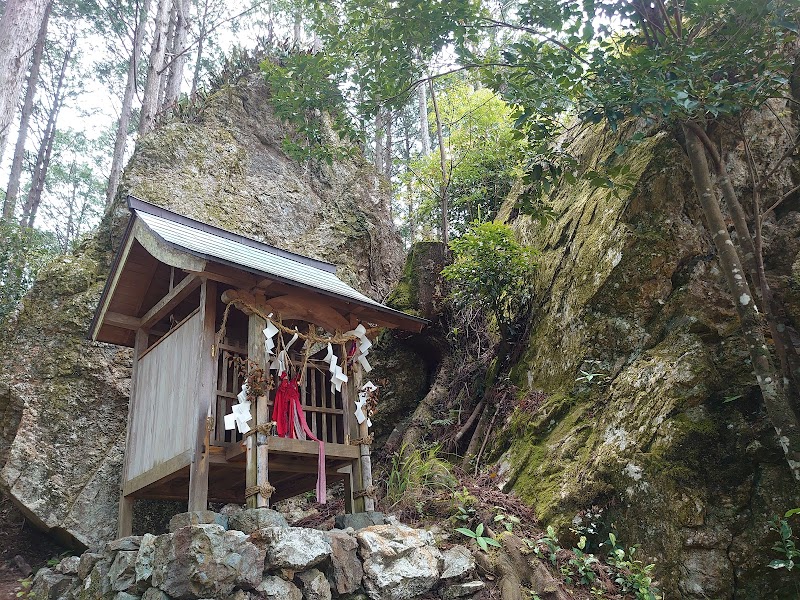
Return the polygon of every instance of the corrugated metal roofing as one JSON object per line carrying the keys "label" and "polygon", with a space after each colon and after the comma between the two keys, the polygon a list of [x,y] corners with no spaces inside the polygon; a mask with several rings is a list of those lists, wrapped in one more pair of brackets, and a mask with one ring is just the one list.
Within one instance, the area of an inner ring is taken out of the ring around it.
{"label": "corrugated metal roofing", "polygon": [[232,264],[328,293],[346,299],[350,299],[416,320],[422,320],[390,308],[360,293],[339,279],[335,273],[335,266],[281,250],[177,215],[175,220],[169,212],[154,206],[152,210],[166,216],[160,216],[147,211],[150,206],[140,201],[130,203],[132,210],[151,231],[168,243],[184,249],[195,255]]}

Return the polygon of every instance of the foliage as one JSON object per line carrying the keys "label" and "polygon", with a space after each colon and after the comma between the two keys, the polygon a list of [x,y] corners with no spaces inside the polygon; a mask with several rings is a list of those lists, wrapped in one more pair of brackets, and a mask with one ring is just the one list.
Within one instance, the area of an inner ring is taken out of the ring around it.
{"label": "foliage", "polygon": [[661,599],[660,592],[654,585],[651,574],[656,565],[652,564],[646,565],[640,561],[635,559],[636,547],[631,547],[627,551],[621,546],[617,544],[615,533],[609,533],[607,544],[609,548],[608,562],[615,570],[614,579],[624,593],[632,593],[637,600],[657,600]]}
{"label": "foliage", "polygon": [[769,528],[779,534],[780,540],[773,545],[772,549],[783,557],[775,559],[770,562],[768,566],[774,569],[784,569],[791,572],[797,564],[796,560],[800,559],[800,550],[798,550],[792,528],[789,524],[789,518],[800,513],[800,507],[787,511],[782,518],[775,517]]}
{"label": "foliage", "polygon": [[12,312],[34,281],[39,270],[51,260],[58,252],[58,245],[53,235],[34,228],[22,227],[12,222],[0,222],[0,237],[5,241],[0,246],[0,321],[5,320]]}
{"label": "foliage", "polygon": [[[357,141],[357,134],[343,115],[344,101],[339,86],[345,76],[336,69],[329,55],[321,53],[292,53],[279,62],[265,61],[261,64],[271,88],[272,101],[277,116],[293,125],[296,133],[292,137],[284,139],[283,145],[288,154],[301,161],[317,160],[330,164],[336,158],[352,154],[352,146],[339,144],[334,138],[334,130],[339,136],[344,135],[351,143]],[[334,122],[328,125],[324,120],[329,116]]]}
{"label": "foliage", "polygon": [[479,523],[474,531],[467,528],[457,528],[454,530],[465,536],[472,539],[480,549],[485,552],[488,551],[488,546],[500,547],[501,545],[498,541],[493,538],[483,535],[485,528],[483,523]]}
{"label": "foliage", "polygon": [[451,242],[450,247],[454,254],[454,262],[443,270],[443,276],[453,284],[452,299],[457,305],[471,304],[481,308],[496,318],[503,337],[507,338],[508,331],[520,304],[527,302],[529,291],[529,280],[533,267],[534,250],[517,242],[510,227],[497,223],[475,223],[465,234]]}
{"label": "foliage", "polygon": [[404,444],[392,457],[391,467],[387,483],[386,499],[394,506],[403,503],[418,503],[417,509],[419,513],[424,513],[424,504],[426,500],[430,500],[431,496],[443,491],[451,495],[456,482],[450,470],[449,464],[438,456],[439,452],[438,445],[426,450],[410,447]]}
{"label": "foliage", "polygon": [[506,514],[502,511],[502,507],[496,506],[493,508],[498,511],[493,520],[494,523],[500,523],[504,528],[507,532],[512,532],[515,526],[520,524],[521,520],[517,517],[513,515]]}
{"label": "foliage", "polygon": [[[516,136],[511,118],[512,108],[492,91],[461,78],[446,78],[437,94],[440,114],[443,122],[445,152],[448,171],[448,186],[450,226],[456,234],[462,234],[474,220],[484,221],[493,219],[517,177],[521,175],[521,165],[525,142]],[[441,210],[439,192],[442,181],[438,146],[433,153],[419,156],[409,162],[408,169],[400,178],[417,207],[415,218],[416,223],[439,223]]]}

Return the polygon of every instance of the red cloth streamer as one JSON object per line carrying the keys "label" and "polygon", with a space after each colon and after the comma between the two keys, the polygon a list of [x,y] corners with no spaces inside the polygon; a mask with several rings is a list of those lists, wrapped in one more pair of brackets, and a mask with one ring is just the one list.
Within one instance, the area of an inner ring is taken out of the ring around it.
{"label": "red cloth streamer", "polygon": [[289,380],[286,375],[282,373],[280,383],[276,391],[272,418],[276,423],[277,432],[280,437],[299,438],[300,432],[295,429],[296,417],[304,433],[311,439],[317,442],[319,447],[318,458],[318,476],[316,486],[317,503],[326,504],[325,445],[323,441],[316,438],[308,426],[300,399],[297,379]]}

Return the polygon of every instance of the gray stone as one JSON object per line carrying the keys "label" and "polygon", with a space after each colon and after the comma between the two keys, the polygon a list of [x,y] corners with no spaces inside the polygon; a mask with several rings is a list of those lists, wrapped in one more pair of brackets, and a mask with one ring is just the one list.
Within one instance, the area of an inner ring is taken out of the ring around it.
{"label": "gray stone", "polygon": [[169,596],[162,591],[156,588],[152,588],[147,589],[142,596],[142,600],[172,600]]}
{"label": "gray stone", "polygon": [[465,547],[460,545],[456,545],[442,553],[444,564],[443,570],[441,576],[442,579],[453,579],[462,577],[472,572],[475,568],[475,561],[471,552]]}
{"label": "gray stone", "polygon": [[48,568],[43,568],[38,571],[34,577],[30,592],[30,596],[39,600],[57,600],[67,591],[75,580],[75,578],[54,571]]}
{"label": "gray stone", "polygon": [[140,600],[141,596],[133,595],[127,592],[119,592],[114,596],[114,600]]}
{"label": "gray stone", "polygon": [[332,596],[330,586],[327,579],[323,573],[317,569],[310,569],[310,570],[297,574],[297,578],[302,582],[303,586],[302,592],[304,600],[331,600]]}
{"label": "gray stone", "polygon": [[[151,534],[145,534],[142,539],[135,563],[135,581],[138,586],[150,585],[152,577],[154,556],[156,547],[157,537]],[[164,534],[168,536],[172,534]]]}
{"label": "gray stone", "polygon": [[352,593],[361,586],[363,575],[363,568],[357,553],[358,543],[353,536],[341,531],[335,531],[328,532],[328,539],[332,549],[329,574],[334,591],[338,594]]}
{"label": "gray stone", "polygon": [[81,558],[78,556],[68,556],[61,560],[54,570],[55,572],[67,575],[77,575]]}
{"label": "gray stone", "polygon": [[434,588],[439,581],[440,566],[443,561],[441,553],[433,544],[433,536],[428,531],[412,529],[406,526],[383,525],[364,528],[356,534],[364,561],[364,586],[372,600],[406,600],[425,593]]}
{"label": "gray stone", "polygon": [[79,579],[84,580],[87,578],[97,562],[103,558],[102,554],[89,552],[84,552],[79,558],[79,563],[77,573]]}
{"label": "gray stone", "polygon": [[152,584],[176,599],[183,599],[209,597],[218,598],[231,594],[235,587],[252,590],[261,582],[264,560],[264,550],[251,543],[243,533],[236,531],[227,531],[219,525],[208,524],[181,528],[171,535],[156,537],[152,565]]}
{"label": "gray stone", "polygon": [[274,510],[267,508],[257,508],[253,509],[246,509],[236,512],[229,517],[229,529],[236,530],[249,534],[259,529],[267,527],[288,527],[287,521],[281,514]]}
{"label": "gray stone", "polygon": [[292,583],[276,576],[267,575],[255,590],[263,596],[265,600],[301,600],[302,594],[299,588]]}
{"label": "gray stone", "polygon": [[193,525],[214,524],[222,526],[224,529],[228,529],[228,516],[216,512],[205,510],[207,511],[195,511],[176,514],[170,520],[168,527],[169,532],[173,533],[178,529],[188,526]]}
{"label": "gray stone", "polygon": [[143,536],[128,536],[109,542],[105,547],[105,553],[111,553],[119,551],[134,551],[138,550]]}
{"label": "gray stone", "polygon": [[[114,591],[127,591],[134,587],[136,583],[136,571],[135,567],[138,553],[138,550],[134,551],[119,551],[116,555],[109,570],[109,576],[111,580],[111,586]],[[143,589],[148,587],[144,585]]]}
{"label": "gray stone", "polygon": [[317,565],[331,555],[332,549],[325,532],[312,529],[293,527],[284,528],[278,527],[269,527],[258,530],[251,535],[251,541],[266,549],[265,569],[289,569],[295,571],[302,571]]}
{"label": "gray stone", "polygon": [[468,582],[450,585],[444,591],[443,596],[443,600],[451,600],[468,596],[471,596],[480,592],[485,588],[485,582],[478,580]]}
{"label": "gray stone", "polygon": [[105,598],[113,594],[109,574],[110,562],[105,559],[96,562],[88,576],[84,579],[84,583],[81,595],[82,600],[92,600]]}
{"label": "gray stone", "polygon": [[386,522],[384,514],[380,512],[371,511],[365,512],[349,514],[344,514],[336,515],[335,520],[335,527],[338,529],[344,529],[351,528],[355,530],[359,530],[374,525],[382,525]]}

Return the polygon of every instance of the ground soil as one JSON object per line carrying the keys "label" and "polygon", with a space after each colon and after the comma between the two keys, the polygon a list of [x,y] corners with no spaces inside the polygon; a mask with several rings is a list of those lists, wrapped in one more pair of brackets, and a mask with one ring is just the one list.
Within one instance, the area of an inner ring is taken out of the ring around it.
{"label": "ground soil", "polygon": [[21,588],[21,580],[27,576],[16,564],[15,557],[19,556],[27,563],[34,572],[39,568],[46,565],[49,560],[64,553],[65,549],[56,543],[46,534],[35,528],[13,505],[7,496],[0,494],[0,600],[14,599]]}

